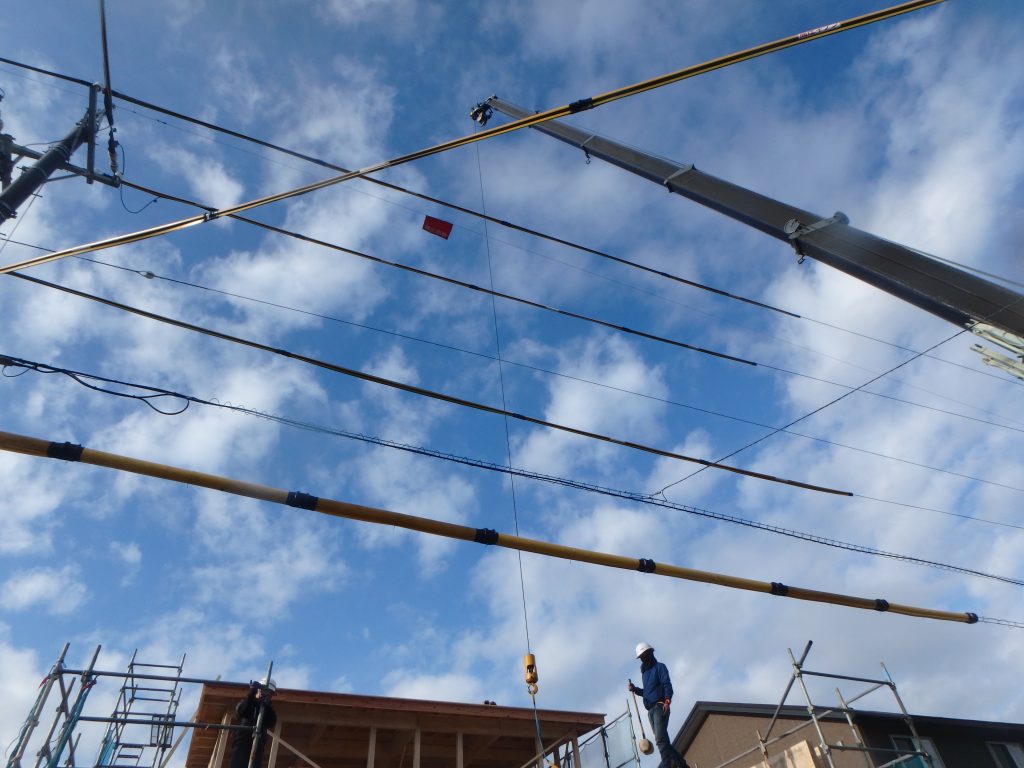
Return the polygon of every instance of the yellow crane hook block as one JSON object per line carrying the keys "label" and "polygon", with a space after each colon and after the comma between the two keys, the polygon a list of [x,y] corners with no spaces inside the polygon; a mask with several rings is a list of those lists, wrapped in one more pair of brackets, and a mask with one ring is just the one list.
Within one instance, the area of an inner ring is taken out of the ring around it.
{"label": "yellow crane hook block", "polygon": [[526,654],[524,658],[525,682],[527,683],[527,689],[531,695],[535,695],[538,690],[537,684],[539,677],[537,670],[535,657],[534,654]]}

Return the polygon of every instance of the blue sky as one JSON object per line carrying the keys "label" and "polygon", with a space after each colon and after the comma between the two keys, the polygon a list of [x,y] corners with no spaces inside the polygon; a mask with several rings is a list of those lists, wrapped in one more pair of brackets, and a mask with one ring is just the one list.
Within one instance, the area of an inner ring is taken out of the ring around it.
{"label": "blue sky", "polygon": [[[843,393],[875,376],[927,348],[957,330],[848,277],[805,262],[777,242],[536,133],[524,131],[394,169],[383,179],[813,318],[799,321],[706,294],[510,230],[475,219],[359,181],[259,209],[253,218],[416,267],[498,290],[801,373],[803,377],[737,365],[481,295],[225,220],[90,258],[334,318],[327,320],[72,258],[31,270],[33,275],[268,344],[497,406],[496,316],[508,409],[712,460],[765,434],[757,424],[783,425]],[[281,686],[528,705],[520,664],[526,646],[517,556],[101,470],[1,454],[0,477],[7,492],[0,521],[0,666],[9,695],[0,704],[0,742],[9,743],[33,699],[36,683],[66,640],[77,660],[102,642],[105,668],[120,668],[135,649],[154,662],[189,654],[191,674],[249,680],[273,658]],[[130,95],[354,168],[473,131],[468,108],[493,93],[531,109],[547,108],[885,5],[879,2],[542,2],[461,4],[410,0],[109,3],[112,86]],[[759,59],[578,115],[572,122],[824,215],[842,209],[857,227],[1020,282],[1024,91],[1019,3],[950,3]],[[295,490],[510,532],[585,547],[747,577],[1023,621],[1019,587],[828,548],[665,509],[518,479],[514,488],[499,474],[197,405],[177,417],[35,372],[0,381],[1,428]],[[670,666],[678,688],[673,728],[696,699],[776,701],[788,678],[786,649],[814,639],[816,667],[869,675],[884,658],[914,712],[1020,721],[1024,699],[1008,670],[1024,664],[1015,630],[934,622],[805,603],[528,556],[522,558],[528,618],[545,707],[621,712],[635,642],[649,641]],[[830,443],[780,433],[729,460],[742,467],[854,491],[846,500],[707,471],[667,491],[669,500],[845,541],[1023,579],[1024,541],[1019,519],[1020,385],[981,366],[966,333],[867,388],[888,398],[857,393],[794,428]],[[245,406],[305,422],[504,464],[508,459],[503,420],[382,388],[130,316],[18,280],[2,281],[0,353]],[[323,168],[120,102],[115,113],[127,180],[210,204],[226,205],[322,179]],[[166,200],[133,215],[149,198],[75,180],[52,181],[2,234],[55,250],[193,214]],[[508,427],[513,466],[626,490],[651,493],[692,472],[692,466],[512,422]],[[103,78],[96,4],[46,6],[14,0],[0,22],[4,56],[90,80]],[[21,144],[54,141],[82,115],[86,97],[79,87],[0,65],[4,128]],[[420,230],[425,213],[456,224],[448,242]],[[10,242],[0,256],[6,264],[38,253]],[[981,522],[864,497],[987,519]]]}

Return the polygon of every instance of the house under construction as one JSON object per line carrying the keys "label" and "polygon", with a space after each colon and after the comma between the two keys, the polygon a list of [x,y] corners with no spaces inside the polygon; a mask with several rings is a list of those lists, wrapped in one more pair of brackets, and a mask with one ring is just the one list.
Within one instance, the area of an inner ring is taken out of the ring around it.
{"label": "house under construction", "polygon": [[[604,714],[503,706],[490,702],[470,704],[275,688],[272,701],[277,721],[268,730],[259,768],[522,768],[541,764],[566,768],[620,768],[640,764],[629,710],[607,723]],[[67,644],[41,685],[35,703],[8,754],[8,768],[227,768],[231,743],[238,734],[248,737],[254,727],[239,724],[235,706],[246,697],[250,685],[184,676],[185,657],[175,664],[143,663],[133,656],[125,672],[99,669],[99,646],[84,670],[66,667]],[[117,697],[113,712],[93,714],[96,689]],[[182,717],[179,705],[199,698],[193,715]],[[176,753],[190,736],[185,757]],[[44,722],[46,711],[56,711],[51,723]]]}

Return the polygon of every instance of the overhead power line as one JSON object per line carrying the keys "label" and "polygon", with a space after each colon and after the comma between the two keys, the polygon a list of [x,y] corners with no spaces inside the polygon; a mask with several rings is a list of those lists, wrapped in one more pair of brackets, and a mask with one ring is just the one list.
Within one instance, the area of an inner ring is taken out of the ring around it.
{"label": "overhead power line", "polygon": [[[812,323],[903,351],[918,353],[915,349],[755,299],[737,294],[605,252],[595,248],[476,210],[371,176],[365,176],[364,181],[410,196],[492,223],[589,254],[729,299],[755,306],[793,318]],[[313,164],[347,174],[351,169],[317,157],[152,103],[113,89],[112,93],[119,99],[158,113],[279,152]],[[1024,382],[928,354],[922,354],[925,358],[1006,383],[1024,387]],[[86,80],[1,57],[0,62],[71,82],[89,85]],[[1015,285],[1012,281],[931,254],[924,255]],[[620,282],[600,274],[582,270],[602,279]],[[643,291],[666,301],[673,301],[656,293]],[[518,244],[500,240],[511,247],[523,249]],[[528,249],[523,250],[548,259],[552,258]],[[576,269],[581,268],[556,259],[557,262]],[[217,210],[212,206],[197,206],[209,211]],[[398,205],[384,198],[376,197],[387,204]],[[170,126],[165,121],[149,118],[160,124]],[[937,394],[916,385],[907,384],[933,394]],[[622,283],[633,290],[644,290],[634,286]],[[486,238],[485,233],[469,230]],[[152,199],[144,208],[156,201]],[[817,354],[824,354],[815,350],[809,350]]]}
{"label": "overhead power line", "polygon": [[[182,414],[193,403],[270,421],[288,427],[351,440],[480,469],[647,505],[679,511],[695,516],[742,526],[825,546],[934,568],[1024,586],[1024,582],[1005,576],[838,540],[817,534],[805,532],[656,498],[644,493],[618,489],[495,463],[291,418],[213,399],[205,399],[171,390],[140,384],[6,356],[0,354],[0,371],[8,368],[21,369],[21,373],[4,377],[16,378],[28,371],[44,374],[61,374],[88,388],[105,394],[141,401],[160,414],[171,416]],[[173,410],[162,410],[157,404],[162,397],[179,400],[185,404]],[[1024,526],[970,517],[974,521],[1022,529]],[[106,385],[114,385],[125,389],[115,390]],[[133,389],[145,394],[134,394]]]}
{"label": "overhead power line", "polygon": [[[426,270],[390,260],[238,214],[229,214],[229,218],[291,238],[370,261],[487,295],[496,296],[516,303],[609,328],[615,331],[745,365],[757,367],[830,385],[853,391],[855,387],[828,379],[702,347],[675,339],[643,331],[538,302]],[[1024,432],[1014,427],[876,392],[860,389],[864,394],[1007,429]],[[122,178],[122,185],[168,200],[209,211],[213,207],[190,199],[160,191]],[[975,406],[926,390],[930,394],[962,405]]]}
{"label": "overhead power line", "polygon": [[[732,457],[768,439],[792,426],[813,416],[872,383],[886,376],[890,373],[908,364],[921,356],[919,354],[902,361],[888,370],[877,375],[852,390],[841,395],[788,422],[784,426],[776,428],[756,439],[732,451],[718,460],[721,461]],[[682,483],[703,471],[701,468],[680,479],[673,482],[661,488],[657,493],[662,494],[668,489]],[[956,338],[968,330],[963,329],[929,347],[927,351],[933,350]]]}
{"label": "overhead power line", "polygon": [[69,443],[59,443],[0,431],[0,449],[32,456],[51,458],[103,467],[205,488],[356,521],[390,526],[453,539],[533,553],[549,557],[717,585],[796,599],[943,621],[971,624],[979,622],[978,614],[971,612],[955,612],[895,603],[879,598],[865,598],[792,586],[777,582],[767,582],[678,566],[659,563],[647,558],[632,558],[511,535],[484,528],[477,528],[320,497],[297,491],[290,492],[271,487],[92,449]]}
{"label": "overhead power line", "polygon": [[673,452],[545,420],[409,384],[268,345],[155,313],[82,291],[12,271],[11,276],[96,302],[113,308],[177,327],[298,361],[330,371],[413,394],[496,415],[506,415],[517,420],[655,455],[713,467],[744,476],[824,493],[846,496],[852,496],[851,492],[771,475]]}
{"label": "overhead power line", "polygon": [[[333,243],[237,214],[228,214],[228,217],[281,235],[326,248],[466,289],[601,326],[616,331],[681,348],[748,366],[761,366],[787,373],[796,373],[722,352],[603,320],[596,317],[545,304],[444,275],[380,257]],[[156,196],[209,211],[209,206],[178,196],[165,193],[137,184],[122,180],[123,185]]]}
{"label": "overhead power line", "polygon": [[[378,377],[314,358],[304,356],[170,318],[64,286],[58,285],[18,273],[10,273],[11,276],[85,298],[115,308],[179,327],[266,351],[339,373],[447,402],[501,415],[506,412],[489,406]],[[779,478],[723,465],[718,468],[757,478],[836,495],[861,498],[894,506],[932,512],[968,520],[980,519],[968,515],[845,491]],[[682,455],[643,445],[577,429],[508,411],[509,416],[523,421],[653,454],[704,465],[706,460]]]}
{"label": "overhead power line", "polygon": [[0,267],[0,274],[30,267],[75,255],[124,245],[160,236],[268,204],[300,196],[344,182],[491,138],[610,103],[757,57],[827,36],[937,4],[944,0],[912,0],[905,3],[853,18],[826,25],[623,87],[453,139],[362,168],[289,190],[255,199],[202,215],[176,221],[66,249],[25,261]]}
{"label": "overhead power line", "polygon": [[[1024,492],[1024,488],[864,448],[722,412],[598,381],[564,371],[558,371],[502,357],[503,363],[546,375],[562,378],[739,423],[782,432],[791,436],[915,467],[1013,491]],[[89,263],[134,274],[144,278],[164,281],[174,285],[192,288],[357,328],[496,362],[497,356],[333,316],[171,277],[150,271],[81,256],[76,258]],[[40,250],[49,250],[40,246],[7,239],[11,243]],[[899,503],[882,500],[886,503]]]}

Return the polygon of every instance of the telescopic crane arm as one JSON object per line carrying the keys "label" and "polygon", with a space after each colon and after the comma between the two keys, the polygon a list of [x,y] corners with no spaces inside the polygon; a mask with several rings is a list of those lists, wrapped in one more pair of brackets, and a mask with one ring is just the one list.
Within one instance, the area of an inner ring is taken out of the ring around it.
{"label": "telescopic crane arm", "polygon": [[[791,245],[801,258],[809,257],[864,281],[945,320],[990,338],[993,332],[1005,340],[1008,335],[1018,357],[1024,354],[1024,296],[1018,293],[900,245],[850,226],[847,217],[839,212],[828,218],[781,202],[697,170],[693,165],[680,165],[554,120],[531,127],[585,151],[588,156],[598,158],[664,186],[669,190],[715,210]],[[475,120],[485,123],[494,109],[513,118],[527,117],[531,112],[493,96],[475,107],[470,116]]]}

